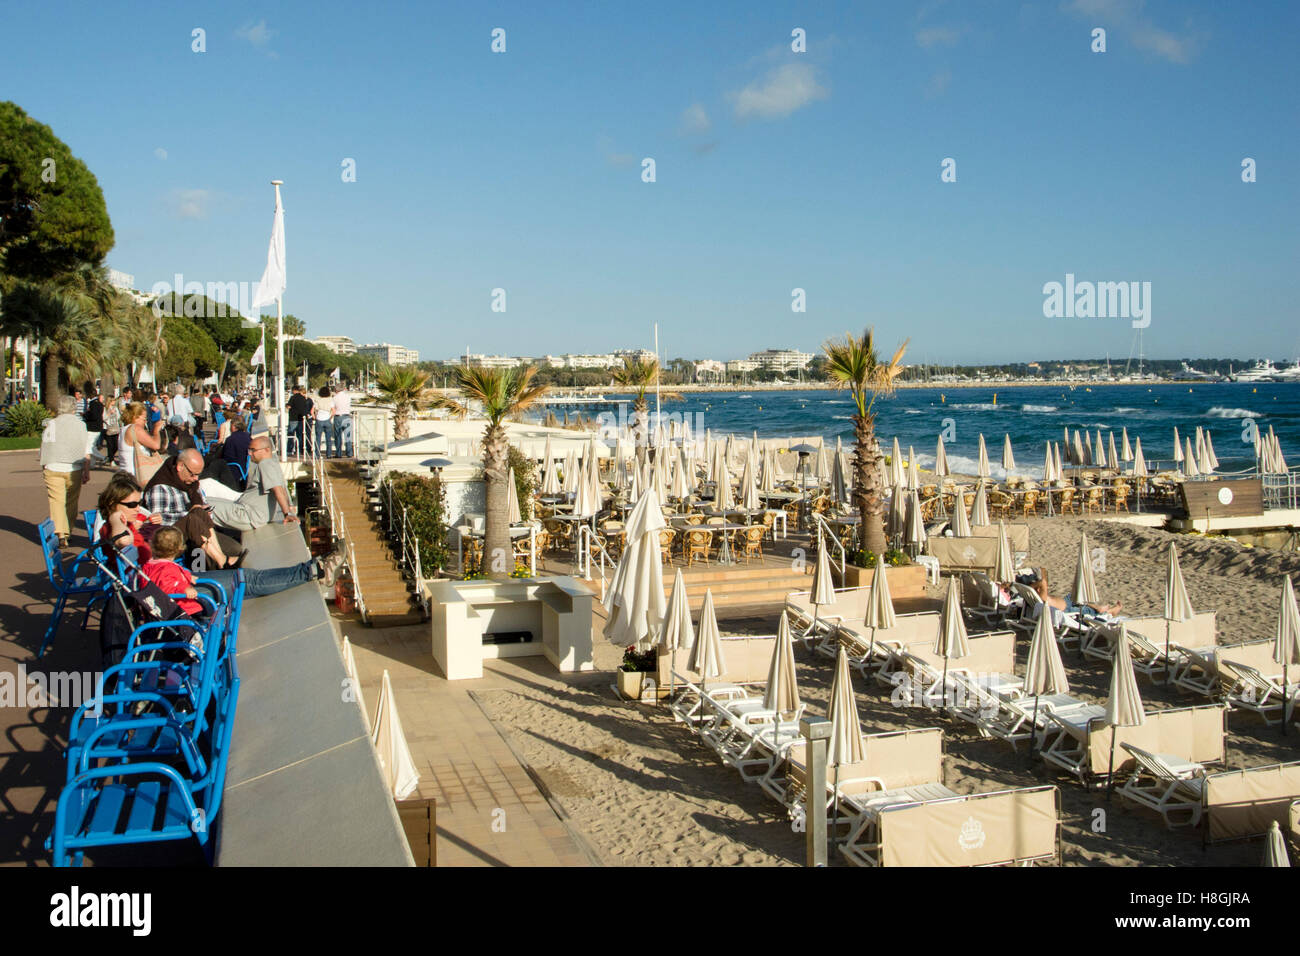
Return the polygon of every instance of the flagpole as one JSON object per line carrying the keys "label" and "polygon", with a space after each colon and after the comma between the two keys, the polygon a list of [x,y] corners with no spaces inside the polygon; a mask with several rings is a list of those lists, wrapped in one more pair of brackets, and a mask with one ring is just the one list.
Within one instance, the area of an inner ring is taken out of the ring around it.
{"label": "flagpole", "polygon": [[[277,295],[277,369],[276,400],[279,440],[279,457],[282,464],[286,459],[287,433],[287,414],[285,404],[285,380],[282,295]],[[280,187],[283,181],[273,179],[277,210],[281,207]]]}

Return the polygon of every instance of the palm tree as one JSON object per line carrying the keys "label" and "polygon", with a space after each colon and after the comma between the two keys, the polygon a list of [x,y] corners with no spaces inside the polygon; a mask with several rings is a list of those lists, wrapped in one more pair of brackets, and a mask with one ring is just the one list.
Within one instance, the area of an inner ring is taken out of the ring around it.
{"label": "palm tree", "polygon": [[507,577],[511,568],[506,558],[512,553],[507,516],[508,492],[508,438],[504,423],[521,415],[547,392],[549,386],[533,382],[537,367],[491,368],[460,366],[455,369],[456,385],[462,400],[439,394],[430,399],[431,407],[444,408],[461,419],[472,412],[471,404],[478,406],[474,411],[486,419],[483,444],[483,460],[486,488],[486,505],[484,543],[485,569],[494,577]]}
{"label": "palm tree", "polygon": [[428,386],[429,375],[413,367],[405,366],[387,368],[384,373],[377,377],[374,384],[380,393],[380,400],[394,405],[394,429],[395,439],[400,441],[409,437],[409,419],[412,412],[420,405]]}
{"label": "palm tree", "polygon": [[853,418],[855,441],[853,498],[861,516],[863,547],[881,556],[887,548],[883,525],[883,505],[879,474],[880,455],[875,436],[874,402],[878,397],[892,393],[902,369],[901,360],[908,343],[901,344],[888,363],[882,362],[875,352],[874,329],[868,328],[860,338],[848,332],[843,340],[828,340],[823,346],[826,357],[826,373],[838,388],[848,387],[856,410]]}
{"label": "palm tree", "polygon": [[[624,358],[624,365],[613,372],[613,381],[620,386],[635,391],[633,433],[636,444],[638,460],[644,460],[646,447],[649,439],[648,428],[648,410],[647,389],[658,381],[660,369],[658,361],[654,359],[647,360],[628,356]],[[681,400],[681,395],[674,392],[660,394],[662,400]]]}

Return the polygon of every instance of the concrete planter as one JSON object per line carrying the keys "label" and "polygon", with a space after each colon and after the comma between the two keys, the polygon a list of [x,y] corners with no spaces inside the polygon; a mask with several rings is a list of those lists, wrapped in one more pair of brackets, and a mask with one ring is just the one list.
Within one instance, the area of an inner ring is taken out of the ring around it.
{"label": "concrete planter", "polygon": [[626,699],[639,700],[647,672],[618,670],[616,674],[616,684],[619,694]]}
{"label": "concrete planter", "polygon": [[[925,597],[926,570],[922,565],[910,564],[898,567],[890,567],[888,573],[890,594],[895,599],[920,598]],[[867,569],[848,564],[845,568],[844,580],[839,586],[846,588],[869,586],[874,578],[875,569]]]}

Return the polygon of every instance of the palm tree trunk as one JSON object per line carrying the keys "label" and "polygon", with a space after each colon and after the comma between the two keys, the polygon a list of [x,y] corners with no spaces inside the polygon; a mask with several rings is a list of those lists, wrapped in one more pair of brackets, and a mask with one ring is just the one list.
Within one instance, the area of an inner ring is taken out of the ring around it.
{"label": "palm tree trunk", "polygon": [[53,413],[57,411],[57,403],[63,392],[60,383],[60,363],[51,350],[47,349],[41,353],[41,399],[46,408]]}
{"label": "palm tree trunk", "polygon": [[394,416],[394,434],[395,440],[403,440],[409,437],[409,406],[401,402],[395,403]]}
{"label": "palm tree trunk", "polygon": [[646,459],[649,439],[648,428],[648,403],[643,393],[635,400],[634,409],[634,415],[633,434],[635,443],[638,465],[643,465]]}
{"label": "palm tree trunk", "polygon": [[486,491],[484,549],[484,571],[492,578],[507,578],[514,567],[507,511],[508,499],[508,443],[505,429],[499,425],[489,425],[484,438],[484,467]]}
{"label": "palm tree trunk", "polygon": [[861,517],[862,547],[882,556],[888,546],[883,527],[883,504],[879,479],[878,456],[875,443],[874,422],[870,419],[855,416],[854,423],[856,447],[854,461],[854,489],[853,496]]}

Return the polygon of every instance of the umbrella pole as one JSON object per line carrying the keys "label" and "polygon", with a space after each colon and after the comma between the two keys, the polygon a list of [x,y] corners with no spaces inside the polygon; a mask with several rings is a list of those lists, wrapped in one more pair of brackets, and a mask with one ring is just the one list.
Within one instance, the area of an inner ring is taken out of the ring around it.
{"label": "umbrella pole", "polygon": [[948,716],[946,688],[946,678],[948,663],[948,658],[946,654],[944,658],[943,677],[942,675],[940,690],[943,702],[941,710],[944,716]]}
{"label": "umbrella pole", "polygon": [[1111,800],[1113,789],[1113,776],[1114,754],[1117,730],[1113,725],[1111,728],[1111,735],[1107,781],[1107,798],[1108,804]]}
{"label": "umbrella pole", "polygon": [[1038,712],[1040,695],[1035,694],[1035,701],[1032,721],[1030,731],[1030,762],[1032,763],[1033,756],[1036,748],[1036,738],[1037,716]]}
{"label": "umbrella pole", "polygon": [[1282,735],[1286,736],[1288,732],[1287,725],[1289,716],[1288,711],[1291,701],[1291,696],[1289,692],[1288,675],[1289,653],[1284,660],[1283,677],[1282,726]]}
{"label": "umbrella pole", "polygon": [[1166,625],[1165,669],[1165,681],[1168,685],[1170,678],[1170,645],[1171,623],[1167,618]]}

